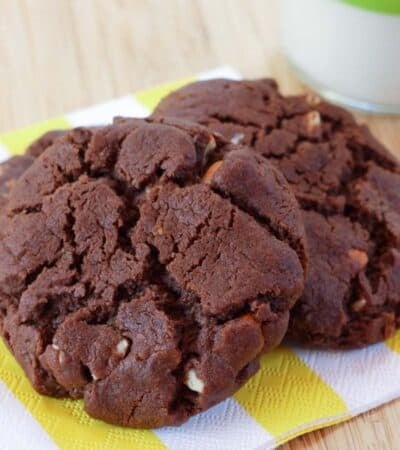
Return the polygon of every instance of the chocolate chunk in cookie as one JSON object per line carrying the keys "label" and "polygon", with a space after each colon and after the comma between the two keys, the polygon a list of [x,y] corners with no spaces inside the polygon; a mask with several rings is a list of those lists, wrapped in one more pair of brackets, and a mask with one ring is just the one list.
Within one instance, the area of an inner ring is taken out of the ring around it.
{"label": "chocolate chunk in cookie", "polygon": [[135,427],[154,427],[179,423],[231,395],[257,370],[259,353],[277,346],[287,330],[289,311],[303,290],[305,257],[304,234],[297,202],[283,176],[269,163],[246,148],[235,146],[199,126],[177,121],[118,119],[114,125],[97,129],[75,129],[58,139],[39,156],[13,187],[4,210],[0,232],[0,325],[4,339],[37,390],[48,395],[84,398],[85,407],[91,416],[116,424]]}
{"label": "chocolate chunk in cookie", "polygon": [[391,335],[400,324],[400,167],[398,162],[371,134],[366,126],[358,125],[351,114],[314,96],[281,96],[275,80],[263,79],[250,81],[210,80],[188,85],[169,95],[157,106],[154,116],[172,116],[193,120],[222,134],[232,142],[247,144],[257,154],[269,160],[281,170],[290,184],[304,212],[307,239],[310,247],[309,273],[304,293],[291,314],[290,335],[303,343],[325,347],[356,347],[379,341]]}

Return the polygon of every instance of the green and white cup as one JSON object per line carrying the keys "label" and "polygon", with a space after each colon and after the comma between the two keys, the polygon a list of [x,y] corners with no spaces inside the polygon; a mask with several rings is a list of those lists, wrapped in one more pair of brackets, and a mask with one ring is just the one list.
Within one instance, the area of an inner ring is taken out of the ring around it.
{"label": "green and white cup", "polygon": [[290,62],[303,80],[329,100],[358,109],[379,113],[400,114],[400,0],[281,0],[281,27],[283,48]]}

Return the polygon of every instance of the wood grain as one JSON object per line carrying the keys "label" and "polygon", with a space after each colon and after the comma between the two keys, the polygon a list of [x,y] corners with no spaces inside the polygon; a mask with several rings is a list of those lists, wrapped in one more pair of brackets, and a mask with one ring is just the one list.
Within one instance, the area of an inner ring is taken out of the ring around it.
{"label": "wood grain", "polygon": [[[233,65],[247,77],[276,76],[285,94],[304,90],[289,69],[279,49],[278,14],[278,0],[136,0],[0,0],[0,132],[18,127],[162,82],[182,77],[223,64]],[[400,448],[400,401],[396,401],[343,424],[305,435],[283,446],[282,450],[374,449],[385,450]],[[367,122],[388,147],[400,156],[400,119],[358,116]]]}

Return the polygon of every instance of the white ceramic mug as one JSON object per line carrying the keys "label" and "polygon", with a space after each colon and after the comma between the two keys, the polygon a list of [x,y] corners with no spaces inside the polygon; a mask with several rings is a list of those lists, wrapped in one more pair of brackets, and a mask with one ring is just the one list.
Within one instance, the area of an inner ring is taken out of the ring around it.
{"label": "white ceramic mug", "polygon": [[383,113],[400,113],[400,0],[281,0],[281,27],[283,48],[290,62],[304,81],[331,101],[347,105],[353,108]]}

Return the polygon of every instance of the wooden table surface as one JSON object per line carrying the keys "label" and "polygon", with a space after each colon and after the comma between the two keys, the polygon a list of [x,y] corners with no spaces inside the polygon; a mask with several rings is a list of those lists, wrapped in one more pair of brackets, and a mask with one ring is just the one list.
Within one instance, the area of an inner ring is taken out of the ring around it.
{"label": "wooden table surface", "polygon": [[[280,51],[278,25],[278,0],[7,0],[0,0],[0,132],[8,130],[147,87],[221,65],[230,64],[249,77],[270,76],[277,78],[284,93],[300,92],[304,89],[289,70]],[[364,449],[391,450],[400,448],[400,401],[396,401],[343,424],[305,435],[283,446],[281,450],[308,449]],[[377,136],[400,156],[400,119],[359,116],[361,120],[368,122]]]}

